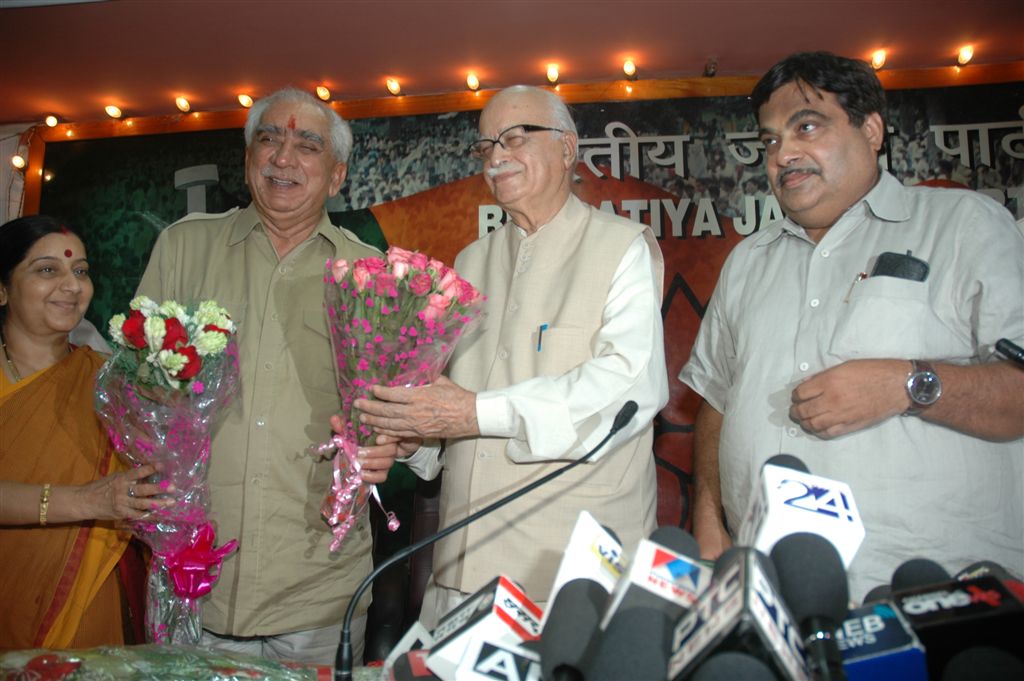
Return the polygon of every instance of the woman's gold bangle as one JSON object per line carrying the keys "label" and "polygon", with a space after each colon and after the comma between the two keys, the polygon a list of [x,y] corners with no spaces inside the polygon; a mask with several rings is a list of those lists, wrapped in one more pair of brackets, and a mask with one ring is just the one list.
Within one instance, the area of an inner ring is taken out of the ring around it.
{"label": "woman's gold bangle", "polygon": [[50,500],[51,485],[47,483],[42,486],[39,505],[39,524],[44,527],[47,523],[47,517],[49,498]]}

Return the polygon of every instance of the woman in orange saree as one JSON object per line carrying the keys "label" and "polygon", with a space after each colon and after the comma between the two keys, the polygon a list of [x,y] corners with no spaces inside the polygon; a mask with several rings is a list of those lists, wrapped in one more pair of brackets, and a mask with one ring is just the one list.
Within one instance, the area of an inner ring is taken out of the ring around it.
{"label": "woman in orange saree", "polygon": [[67,334],[79,323],[93,295],[85,249],[78,237],[52,218],[34,216],[17,219],[0,227],[0,498],[0,648],[75,648],[124,644],[123,591],[118,569],[131,535],[117,527],[116,521],[141,517],[154,507],[174,502],[149,498],[167,491],[141,481],[154,472],[150,466],[124,471],[93,409],[94,378],[105,358],[86,347],[72,347]]}

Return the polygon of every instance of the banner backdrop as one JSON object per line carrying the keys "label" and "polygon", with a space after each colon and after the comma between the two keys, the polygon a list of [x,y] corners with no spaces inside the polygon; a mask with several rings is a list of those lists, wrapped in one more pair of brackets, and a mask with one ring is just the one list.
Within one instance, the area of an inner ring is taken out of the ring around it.
{"label": "banner backdrop", "polygon": [[[782,215],[767,183],[755,119],[744,96],[583,104],[572,106],[581,137],[576,193],[589,203],[651,225],[658,238],[667,265],[663,311],[671,399],[656,421],[660,524],[689,525],[692,425],[698,398],[675,378],[685,362],[724,258],[739,240]],[[54,179],[44,185],[40,211],[64,218],[79,229],[86,239],[97,291],[89,317],[99,326],[131,298],[159,230],[191,211],[217,212],[250,202],[243,175],[244,144],[239,130],[52,143],[47,146],[45,164]],[[389,243],[423,251],[450,263],[462,247],[505,221],[466,150],[477,135],[478,112],[353,120],[355,146],[346,184],[328,206],[333,222],[348,227],[379,247]],[[931,183],[971,188],[992,196],[1019,219],[1024,218],[1024,83],[889,92],[886,120],[889,133],[882,165],[906,184]]]}

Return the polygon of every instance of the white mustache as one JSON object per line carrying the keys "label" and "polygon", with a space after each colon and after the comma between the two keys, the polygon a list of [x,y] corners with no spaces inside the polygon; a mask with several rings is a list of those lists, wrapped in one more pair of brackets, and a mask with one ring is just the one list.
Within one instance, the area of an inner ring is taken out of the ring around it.
{"label": "white mustache", "polygon": [[505,161],[494,167],[488,167],[485,171],[487,176],[491,178],[510,171],[515,172],[523,170],[524,166],[520,163],[515,161]]}
{"label": "white mustache", "polygon": [[263,177],[292,182],[301,183],[304,181],[304,177],[292,177],[289,173],[284,173],[278,169],[272,166],[264,166],[260,171],[260,175]]}

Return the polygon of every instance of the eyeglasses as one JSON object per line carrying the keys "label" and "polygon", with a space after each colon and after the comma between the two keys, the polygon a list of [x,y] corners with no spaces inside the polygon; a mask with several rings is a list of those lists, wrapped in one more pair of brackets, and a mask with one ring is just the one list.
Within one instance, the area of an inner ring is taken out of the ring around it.
{"label": "eyeglasses", "polygon": [[527,134],[535,132],[549,131],[561,133],[566,131],[557,128],[527,124],[519,124],[505,129],[495,139],[484,138],[477,140],[469,146],[469,155],[476,159],[483,160],[488,158],[496,144],[507,150],[512,150],[523,146],[528,139]]}

